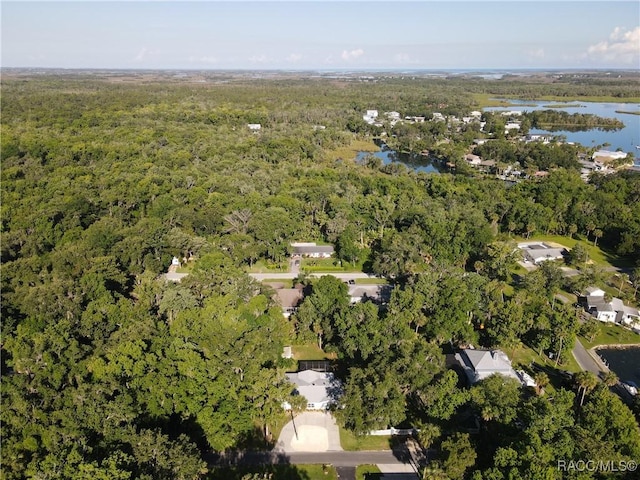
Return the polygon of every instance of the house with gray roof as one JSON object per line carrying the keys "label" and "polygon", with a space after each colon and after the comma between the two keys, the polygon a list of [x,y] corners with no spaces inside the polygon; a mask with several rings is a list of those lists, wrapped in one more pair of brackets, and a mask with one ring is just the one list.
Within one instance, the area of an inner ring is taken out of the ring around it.
{"label": "house with gray roof", "polygon": [[553,247],[543,242],[526,242],[518,244],[518,248],[521,249],[523,253],[524,261],[536,264],[538,264],[544,261],[563,260],[567,250],[563,247]]}
{"label": "house with gray roof", "polygon": [[332,256],[334,252],[334,247],[330,245],[318,245],[314,242],[298,242],[296,243],[291,243],[292,250],[293,256],[307,257],[314,258],[328,258]]}
{"label": "house with gray roof", "polygon": [[[330,372],[320,372],[312,370],[305,370],[298,372],[285,374],[288,380],[295,385],[294,393],[303,396],[307,401],[307,410],[326,410],[332,405],[336,404],[342,393],[342,385],[340,381],[334,377],[334,374]],[[285,402],[283,406],[286,410],[291,409],[291,405]]]}
{"label": "house with gray roof", "polygon": [[499,350],[465,349],[455,355],[455,358],[463,369],[470,383],[474,384],[494,374],[498,374],[518,380],[522,383],[522,379],[518,376],[512,367],[511,362],[505,353]]}

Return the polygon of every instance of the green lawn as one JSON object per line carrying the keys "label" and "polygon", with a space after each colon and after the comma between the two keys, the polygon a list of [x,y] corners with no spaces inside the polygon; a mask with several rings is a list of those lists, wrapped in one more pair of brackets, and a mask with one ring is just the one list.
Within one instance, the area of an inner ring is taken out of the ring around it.
{"label": "green lawn", "polygon": [[382,478],[382,474],[377,466],[368,464],[369,465],[361,465],[356,468],[356,480],[378,480]]}
{"label": "green lawn", "polygon": [[336,354],[325,352],[321,349],[314,343],[309,343],[311,344],[292,345],[292,349],[295,360],[319,360],[334,359]]}
{"label": "green lawn", "polygon": [[523,344],[522,344],[514,349],[505,349],[505,351],[511,360],[515,369],[522,368],[529,371],[529,366],[534,364],[557,369],[567,370],[571,372],[579,372],[580,368],[572,355],[568,355],[567,359],[564,364],[559,364],[555,368],[555,361],[549,358],[544,355],[540,356],[537,351]]}
{"label": "green lawn", "polygon": [[[333,466],[313,465],[274,465],[238,467],[226,467],[212,468],[207,477],[208,480],[241,480],[246,474],[257,473],[265,476],[264,478],[271,478],[275,480],[337,480],[337,472]],[[266,476],[271,473],[272,477]]]}
{"label": "green lawn", "polygon": [[640,344],[640,335],[632,331],[615,324],[611,323],[598,322],[598,332],[592,341],[583,337],[580,337],[581,343],[588,349],[601,345],[626,344]]}
{"label": "green lawn", "polygon": [[285,288],[293,288],[293,284],[294,280],[292,279],[265,279],[261,282],[264,284],[269,283],[273,283],[282,284],[284,289]]}
{"label": "green lawn", "polygon": [[346,451],[375,450],[389,450],[394,437],[390,436],[372,436],[370,435],[359,437],[347,429],[340,428],[340,440],[342,448]]}
{"label": "green lawn", "polygon": [[289,271],[288,262],[284,262],[277,264],[272,262],[268,262],[264,260],[259,260],[250,268],[247,270],[251,273],[285,273]]}

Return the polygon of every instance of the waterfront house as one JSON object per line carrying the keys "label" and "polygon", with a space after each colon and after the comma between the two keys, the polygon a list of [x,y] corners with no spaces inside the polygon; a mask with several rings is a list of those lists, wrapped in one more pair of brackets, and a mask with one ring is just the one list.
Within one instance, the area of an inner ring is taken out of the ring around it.
{"label": "waterfront house", "polygon": [[597,287],[589,287],[581,300],[581,302],[589,313],[599,321],[615,323],[635,328],[640,326],[640,312],[636,308],[625,305],[621,299],[614,297],[609,301],[605,301],[605,292]]}

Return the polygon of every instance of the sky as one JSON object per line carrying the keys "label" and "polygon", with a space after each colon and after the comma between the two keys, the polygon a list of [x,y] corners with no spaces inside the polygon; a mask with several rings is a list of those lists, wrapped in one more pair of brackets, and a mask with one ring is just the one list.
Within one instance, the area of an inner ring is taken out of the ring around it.
{"label": "sky", "polygon": [[637,0],[607,1],[482,1],[374,1],[176,1],[2,1],[0,5],[1,27],[1,67],[145,69],[272,69],[298,70],[455,69],[601,68],[640,69],[640,4]]}

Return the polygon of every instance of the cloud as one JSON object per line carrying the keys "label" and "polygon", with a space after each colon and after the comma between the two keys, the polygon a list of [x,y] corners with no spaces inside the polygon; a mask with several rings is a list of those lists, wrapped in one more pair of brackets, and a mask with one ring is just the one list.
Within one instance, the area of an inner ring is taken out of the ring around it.
{"label": "cloud", "polygon": [[248,59],[251,63],[255,63],[262,64],[269,62],[269,60],[267,56],[263,54],[261,55],[256,55],[252,56]]}
{"label": "cloud", "polygon": [[640,59],[640,26],[630,31],[620,27],[616,27],[610,35],[608,40],[597,43],[588,47],[586,56],[597,59],[610,63],[625,64],[632,64],[637,66]]}
{"label": "cloud", "polygon": [[300,54],[296,53],[291,53],[290,55],[286,57],[286,59],[288,62],[295,63],[301,60],[304,57]]}
{"label": "cloud", "polygon": [[537,49],[532,49],[526,52],[530,58],[538,59],[541,59],[545,57],[545,53],[543,48],[535,48]]}
{"label": "cloud", "polygon": [[144,60],[145,56],[147,55],[148,51],[147,47],[142,47],[142,48],[139,52],[134,58],[134,61],[139,62],[143,60]]}
{"label": "cloud", "polygon": [[364,54],[364,50],[360,48],[349,51],[345,50],[341,53],[341,58],[346,61],[354,60],[360,57]]}
{"label": "cloud", "polygon": [[409,54],[405,53],[396,53],[393,58],[394,58],[395,63],[402,64],[414,64],[414,65],[419,63],[419,61],[414,58]]}
{"label": "cloud", "polygon": [[214,64],[218,63],[218,59],[216,57],[212,56],[190,56],[189,58],[189,62],[193,63],[210,64]]}

